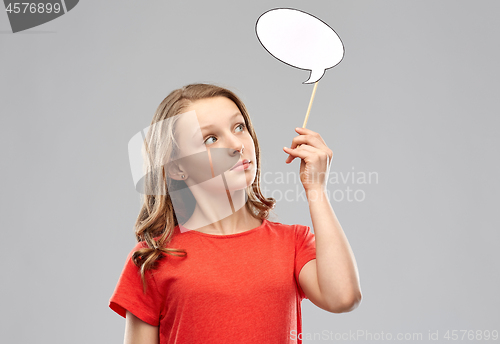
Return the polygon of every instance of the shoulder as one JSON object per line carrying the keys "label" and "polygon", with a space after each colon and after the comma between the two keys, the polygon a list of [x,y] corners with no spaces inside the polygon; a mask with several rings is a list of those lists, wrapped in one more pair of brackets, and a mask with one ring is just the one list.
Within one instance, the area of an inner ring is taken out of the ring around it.
{"label": "shoulder", "polygon": [[298,224],[284,224],[284,223],[267,220],[270,225],[285,227],[294,229],[297,228],[305,228],[309,227],[309,226]]}
{"label": "shoulder", "polygon": [[144,241],[140,241],[139,243],[138,241],[132,249],[132,252],[134,252],[140,249],[147,248],[148,248],[148,246],[146,242]]}
{"label": "shoulder", "polygon": [[148,247],[147,243],[143,241],[139,241],[141,242],[136,242],[136,243],[129,251],[127,257],[127,261],[130,261],[132,257],[135,252],[141,249],[146,248]]}
{"label": "shoulder", "polygon": [[294,234],[299,237],[306,236],[309,232],[310,234],[311,230],[309,226],[298,224],[286,224],[267,220],[270,226],[270,227],[275,228],[279,230],[288,232],[292,234]]}
{"label": "shoulder", "polygon": [[266,220],[269,227],[276,230],[285,231],[294,231],[294,226],[296,225],[284,224],[284,223],[267,220]]}

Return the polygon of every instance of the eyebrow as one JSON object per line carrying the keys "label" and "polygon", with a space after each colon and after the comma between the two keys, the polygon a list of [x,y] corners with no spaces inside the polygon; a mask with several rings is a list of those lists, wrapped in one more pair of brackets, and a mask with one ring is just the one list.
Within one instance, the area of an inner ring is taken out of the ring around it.
{"label": "eyebrow", "polygon": [[[239,112],[238,112],[234,114],[229,118],[232,119],[240,115],[242,116],[243,115]],[[214,127],[214,125],[210,125],[212,124],[208,125],[207,125],[199,129],[201,129],[201,130]],[[196,134],[200,131],[196,130],[194,135],[193,136],[193,137],[197,135]]]}

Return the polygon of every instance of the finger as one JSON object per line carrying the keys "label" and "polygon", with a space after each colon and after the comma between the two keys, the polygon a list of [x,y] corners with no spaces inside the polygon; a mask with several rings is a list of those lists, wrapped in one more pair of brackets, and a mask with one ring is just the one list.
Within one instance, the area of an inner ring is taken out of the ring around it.
{"label": "finger", "polygon": [[287,147],[283,147],[283,149],[285,153],[289,153],[288,157],[287,158],[285,161],[286,164],[287,162],[287,164],[291,162],[295,157],[291,155],[289,151],[291,149]]}
{"label": "finger", "polygon": [[296,157],[303,159],[305,159],[312,154],[315,154],[317,151],[317,149],[313,147],[303,144],[298,148],[292,149],[287,147],[283,147],[284,151],[289,154],[289,156],[286,160],[285,162],[288,163],[292,162]]}
{"label": "finger", "polygon": [[[319,133],[313,131],[309,129],[300,127],[297,127],[296,130],[300,135],[297,137],[305,136],[305,137],[309,136],[309,135],[318,139],[319,141],[316,140],[315,142],[320,142],[320,144],[314,144],[314,141],[306,142],[310,145],[322,150],[326,152],[329,157],[329,161],[331,161],[333,157],[333,152],[326,144],[326,143]],[[298,147],[302,144],[300,143],[295,147],[291,147],[294,148]]]}
{"label": "finger", "polygon": [[298,136],[297,136],[292,139],[292,143],[290,147],[292,149],[297,148],[299,145],[306,144],[313,147],[320,149],[325,149],[327,148],[325,144],[318,138],[316,136],[308,135],[300,135]]}
{"label": "finger", "polygon": [[306,134],[316,136],[320,136],[319,133],[316,132],[312,130],[307,128],[297,127],[294,129],[300,134]]}
{"label": "finger", "polygon": [[325,144],[326,144],[319,133],[316,132],[307,128],[297,127],[295,129],[297,133],[301,134],[305,134],[314,136],[316,137]]}
{"label": "finger", "polygon": [[292,162],[295,159],[296,155],[297,154],[292,152],[296,152],[297,149],[301,147],[304,148],[308,146],[308,145],[304,143],[305,144],[297,145],[296,147],[292,148],[284,147],[285,152],[289,153],[289,155],[286,160],[285,162],[288,163]]}

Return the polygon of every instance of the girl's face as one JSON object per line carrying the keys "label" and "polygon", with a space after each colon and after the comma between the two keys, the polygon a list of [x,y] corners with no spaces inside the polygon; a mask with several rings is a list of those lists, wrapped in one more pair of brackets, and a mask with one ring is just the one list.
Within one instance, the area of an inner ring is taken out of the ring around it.
{"label": "girl's face", "polygon": [[176,130],[180,156],[185,157],[193,156],[190,162],[180,166],[187,175],[186,184],[195,185],[206,180],[206,171],[200,171],[201,164],[196,164],[197,153],[206,152],[208,148],[226,148],[226,150],[214,150],[226,154],[229,160],[229,154],[233,154],[230,161],[231,166],[238,161],[249,160],[248,168],[244,169],[239,168],[232,170],[228,169],[224,174],[227,180],[228,186],[233,189],[240,189],[252,184],[256,176],[257,168],[254,142],[246,127],[244,118],[239,109],[233,101],[225,97],[218,96],[195,101],[184,111],[188,112],[193,111],[190,116],[181,115],[176,125]]}

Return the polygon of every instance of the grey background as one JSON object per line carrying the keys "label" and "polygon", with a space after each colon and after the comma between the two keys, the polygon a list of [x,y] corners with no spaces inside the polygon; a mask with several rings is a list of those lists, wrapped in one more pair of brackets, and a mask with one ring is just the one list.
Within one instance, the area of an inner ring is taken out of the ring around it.
{"label": "grey background", "polygon": [[[302,125],[313,86],[302,84],[310,73],[279,62],[261,46],[253,29],[260,14],[275,7],[297,8],[317,16],[334,28],[345,44],[345,60],[327,72],[320,81],[307,127],[320,133],[335,155],[330,173],[377,172],[379,182],[329,184],[329,191],[362,189],[365,195],[364,201],[330,200],[356,256],[364,299],[358,309],[344,314],[330,314],[303,300],[303,333],[368,331],[374,334],[422,333],[425,344],[429,331],[439,331],[440,342],[447,330],[499,330],[498,213],[499,173],[498,152],[499,28],[500,2],[490,1],[196,1],[81,1],[71,12],[55,20],[22,33],[12,34],[5,11],[0,13],[1,202],[1,343],[122,343],[126,321],[107,307],[127,254],[135,243],[133,224],[139,212],[139,196],[134,190],[127,152],[128,139],[148,125],[158,104],[171,90],[192,82],[212,82],[233,89],[246,102],[263,151],[262,172],[299,172],[299,159],[286,166],[282,147],[291,145],[295,127]],[[279,201],[276,210],[280,223],[312,225],[306,201]],[[301,184],[278,184],[268,177],[266,196],[292,189],[302,190]],[[335,340],[307,340],[303,343],[323,343]]]}

